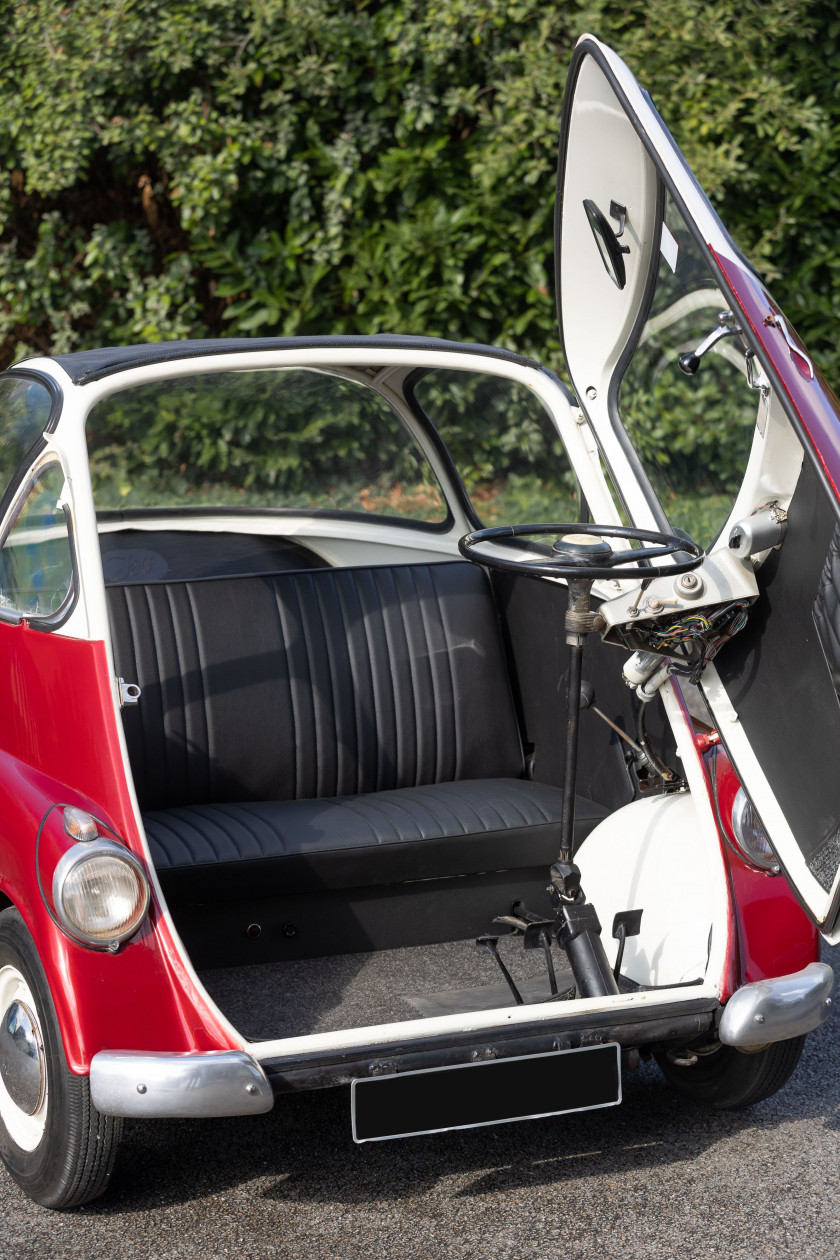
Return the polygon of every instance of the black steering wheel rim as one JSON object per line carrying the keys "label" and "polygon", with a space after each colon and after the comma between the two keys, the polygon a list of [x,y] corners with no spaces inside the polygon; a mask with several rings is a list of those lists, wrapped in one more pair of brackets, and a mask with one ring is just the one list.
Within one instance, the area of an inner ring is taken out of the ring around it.
{"label": "black steering wheel rim", "polygon": [[[475,563],[525,576],[596,579],[613,578],[649,580],[658,577],[676,576],[698,567],[705,557],[705,551],[692,541],[675,535],[629,527],[578,522],[540,523],[499,526],[474,531],[462,537],[458,544],[462,556]],[[558,538],[566,534],[585,535],[600,538],[615,538],[652,544],[649,546],[612,553],[608,561],[568,563],[562,557],[519,560],[508,559],[495,553],[487,554],[475,550],[483,543],[530,535],[554,534]],[[649,560],[686,552],[689,558],[664,565],[652,565]],[[624,566],[617,573],[616,566]]]}

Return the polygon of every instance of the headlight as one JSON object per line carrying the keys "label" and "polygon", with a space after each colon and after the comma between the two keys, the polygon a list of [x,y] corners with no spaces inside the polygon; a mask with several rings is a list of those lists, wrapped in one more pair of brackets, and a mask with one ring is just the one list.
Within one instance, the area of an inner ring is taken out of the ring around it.
{"label": "headlight", "polygon": [[87,943],[113,947],[133,935],[141,924],[149,905],[149,885],[141,865],[129,850],[114,841],[101,839],[75,845],[64,854],[57,864],[53,880],[53,897],[56,914],[71,935]]}
{"label": "headlight", "polygon": [[747,794],[742,786],[736,794],[732,810],[732,827],[736,841],[744,857],[750,864],[774,873],[779,873],[780,868],[767,836]]}

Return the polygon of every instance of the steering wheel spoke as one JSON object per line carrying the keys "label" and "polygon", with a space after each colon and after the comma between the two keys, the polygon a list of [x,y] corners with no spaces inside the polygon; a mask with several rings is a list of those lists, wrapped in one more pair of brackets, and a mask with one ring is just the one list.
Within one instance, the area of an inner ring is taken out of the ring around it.
{"label": "steering wheel spoke", "polygon": [[634,562],[638,564],[644,563],[675,553],[672,547],[654,547],[650,546],[632,549],[613,553],[610,563],[611,567]]}

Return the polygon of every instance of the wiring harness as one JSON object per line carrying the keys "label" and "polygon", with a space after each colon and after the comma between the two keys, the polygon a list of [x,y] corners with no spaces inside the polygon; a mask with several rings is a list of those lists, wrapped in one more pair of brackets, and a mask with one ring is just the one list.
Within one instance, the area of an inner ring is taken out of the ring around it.
{"label": "wiring harness", "polygon": [[746,626],[748,618],[746,601],[736,601],[711,611],[694,613],[675,619],[666,625],[659,625],[650,629],[646,635],[652,650],[671,655],[671,672],[687,676],[693,682],[698,681],[704,670],[726,643]]}

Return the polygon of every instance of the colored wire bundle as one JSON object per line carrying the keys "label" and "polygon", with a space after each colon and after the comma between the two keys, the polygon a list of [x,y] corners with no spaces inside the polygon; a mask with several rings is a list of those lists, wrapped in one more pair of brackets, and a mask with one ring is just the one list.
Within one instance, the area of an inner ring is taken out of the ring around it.
{"label": "colored wire bundle", "polygon": [[672,661],[672,672],[688,676],[692,682],[696,682],[710,662],[730,639],[745,627],[748,619],[747,604],[742,601],[736,601],[706,615],[699,613],[689,615],[674,621],[666,627],[650,629],[649,634],[650,645],[657,651],[668,651],[684,658],[688,656],[692,647],[696,643],[700,649],[700,656],[682,665]]}
{"label": "colored wire bundle", "polygon": [[661,649],[673,648],[678,645],[686,644],[695,639],[704,639],[713,627],[710,620],[702,614],[692,614],[677,621],[663,629],[656,628],[651,630],[649,636],[653,643]]}

